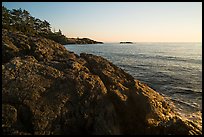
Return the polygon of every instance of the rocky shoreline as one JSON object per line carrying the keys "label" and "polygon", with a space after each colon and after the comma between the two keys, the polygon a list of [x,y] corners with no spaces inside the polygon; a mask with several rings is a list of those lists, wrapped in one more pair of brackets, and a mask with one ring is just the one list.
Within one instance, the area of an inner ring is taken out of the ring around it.
{"label": "rocky shoreline", "polygon": [[107,60],[99,56],[83,53],[78,55],[65,49],[63,45],[42,37],[29,37],[19,32],[12,33],[4,29],[2,31],[2,55],[3,59],[2,68],[2,124],[3,134],[8,135],[67,135],[71,134],[108,135],[121,135],[119,134],[142,135],[146,134],[153,135],[164,135],[168,134],[179,135],[202,135],[202,129],[193,122],[182,117],[175,111],[173,105],[162,96],[147,85],[140,82],[124,71]]}
{"label": "rocky shoreline", "polygon": [[67,38],[68,40],[69,41],[65,44],[103,44],[103,42],[101,42],[89,39],[90,38]]}

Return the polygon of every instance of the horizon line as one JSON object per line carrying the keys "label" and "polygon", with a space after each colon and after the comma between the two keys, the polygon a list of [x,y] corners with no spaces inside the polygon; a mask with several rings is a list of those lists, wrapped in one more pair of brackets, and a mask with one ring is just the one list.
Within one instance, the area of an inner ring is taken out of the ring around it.
{"label": "horizon line", "polygon": [[178,41],[166,41],[168,42],[162,41],[153,41],[155,42],[149,41],[140,41],[136,42],[132,41],[102,41],[100,42],[107,43],[114,43],[127,42],[133,42],[133,44],[136,43],[202,43],[202,41],[198,42],[195,42],[189,41],[190,42],[186,41],[182,42]]}

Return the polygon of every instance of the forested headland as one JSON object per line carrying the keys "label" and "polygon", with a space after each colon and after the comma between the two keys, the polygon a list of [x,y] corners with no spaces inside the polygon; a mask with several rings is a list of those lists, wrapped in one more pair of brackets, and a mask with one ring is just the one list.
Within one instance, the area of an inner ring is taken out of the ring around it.
{"label": "forested headland", "polygon": [[2,25],[3,29],[6,29],[13,32],[19,31],[25,34],[25,35],[34,36],[38,36],[47,38],[59,43],[63,45],[68,44],[95,44],[99,43],[102,44],[102,42],[98,42],[90,39],[88,38],[68,38],[63,34],[61,30],[54,32],[51,29],[51,24],[46,20],[42,20],[38,18],[31,16],[31,15],[28,10],[22,9],[14,9],[10,10],[3,6],[2,7]]}

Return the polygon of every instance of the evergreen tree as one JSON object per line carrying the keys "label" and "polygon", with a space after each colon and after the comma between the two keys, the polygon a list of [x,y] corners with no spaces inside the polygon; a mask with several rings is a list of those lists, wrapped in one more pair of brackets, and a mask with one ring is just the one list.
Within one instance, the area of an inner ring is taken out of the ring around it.
{"label": "evergreen tree", "polygon": [[10,25],[11,20],[11,16],[10,12],[6,7],[2,6],[2,26],[3,28],[7,28],[8,29],[11,24]]}
{"label": "evergreen tree", "polygon": [[55,32],[55,29],[53,34],[52,30],[51,32],[51,27],[49,22],[45,20],[43,21],[30,15],[30,14],[27,10],[17,9],[8,10],[6,7],[2,6],[2,26],[5,30],[6,29],[13,31],[20,31],[25,34],[28,35],[36,35],[48,38],[53,40],[57,42],[62,44],[66,44],[68,42],[68,38],[63,35],[62,36],[62,32],[59,28],[59,32]]}
{"label": "evergreen tree", "polygon": [[59,33],[58,31],[59,35],[62,35],[62,33],[60,29],[59,28]]}

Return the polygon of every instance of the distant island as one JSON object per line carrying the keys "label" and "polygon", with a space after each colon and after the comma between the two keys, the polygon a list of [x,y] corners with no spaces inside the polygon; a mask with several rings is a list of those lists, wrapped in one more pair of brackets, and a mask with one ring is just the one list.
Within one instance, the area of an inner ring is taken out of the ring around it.
{"label": "distant island", "polygon": [[133,44],[133,42],[120,42],[120,44]]}

